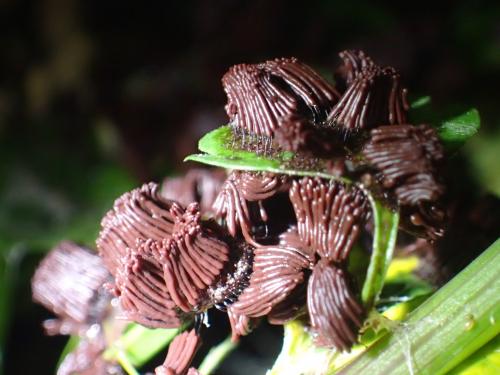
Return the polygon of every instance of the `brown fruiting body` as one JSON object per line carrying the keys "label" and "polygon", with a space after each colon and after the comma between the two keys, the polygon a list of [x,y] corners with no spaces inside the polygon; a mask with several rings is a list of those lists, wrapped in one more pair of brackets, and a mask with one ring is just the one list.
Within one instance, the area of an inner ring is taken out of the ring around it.
{"label": "brown fruiting body", "polygon": [[409,223],[416,228],[420,227],[428,238],[435,239],[443,235],[442,225],[445,218],[444,212],[440,207],[440,201],[444,193],[444,187],[437,178],[438,163],[443,159],[443,150],[438,140],[435,130],[427,125],[416,126],[405,124],[403,125],[395,125],[381,126],[371,131],[369,140],[363,148],[362,154],[369,166],[378,172],[378,177],[385,192],[393,194],[398,203],[410,218]]}
{"label": "brown fruiting body", "polygon": [[[337,89],[296,58],[281,58],[254,65],[242,64],[231,67],[221,80],[228,100],[225,108],[232,127],[232,142],[242,141],[239,148],[249,152],[264,150],[266,158],[293,153],[281,167],[301,172],[290,175],[250,171],[232,171],[228,174],[198,170],[190,172],[183,178],[166,179],[160,192],[158,185],[150,183],[121,196],[103,219],[97,245],[101,259],[72,245],[64,244],[48,255],[33,278],[33,298],[53,310],[63,322],[52,324],[52,332],[79,333],[94,322],[100,324],[105,313],[96,308],[95,300],[104,283],[114,278],[114,293],[118,297],[124,317],[149,327],[173,328],[196,321],[195,328],[178,335],[170,345],[164,364],[156,369],[156,374],[171,375],[198,374],[197,370],[189,367],[201,343],[199,320],[211,306],[227,312],[234,341],[249,333],[263,316],[273,324],[281,324],[307,313],[316,344],[346,352],[356,342],[366,314],[347,269],[349,255],[363,231],[372,232],[367,189],[400,210],[402,228],[433,240],[442,235],[445,216],[440,206],[445,191],[437,173],[445,154],[435,131],[428,125],[406,125],[408,105],[399,74],[391,67],[380,67],[361,51],[349,50],[339,53],[344,64],[336,71]],[[82,346],[65,365],[83,372],[88,370],[72,362],[94,358],[99,365],[101,349],[84,340]],[[66,288],[58,279],[78,275],[79,283]],[[332,173],[332,179],[303,177],[315,172]],[[351,179],[355,183],[339,182],[337,178]]]}
{"label": "brown fruiting body", "polygon": [[254,65],[244,64],[232,66],[222,79],[223,86],[228,98],[228,102],[225,108],[233,127],[240,129],[243,133],[260,136],[272,137],[275,130],[279,127],[280,119],[292,114],[299,114],[318,121],[325,118],[327,113],[338,99],[339,95],[332,86],[309,67],[294,58],[281,58]]}
{"label": "brown fruiting body", "polygon": [[188,374],[189,367],[197,351],[201,345],[201,338],[196,329],[191,329],[190,331],[186,331],[176,336],[169,346],[168,352],[165,360],[162,366],[157,367],[155,370],[155,375],[183,375]]}

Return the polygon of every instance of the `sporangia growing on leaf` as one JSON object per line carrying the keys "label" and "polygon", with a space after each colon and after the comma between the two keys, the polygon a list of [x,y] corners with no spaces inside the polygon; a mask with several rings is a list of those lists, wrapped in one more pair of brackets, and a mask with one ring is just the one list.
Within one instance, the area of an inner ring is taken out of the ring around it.
{"label": "sporangia growing on leaf", "polygon": [[[350,351],[372,306],[363,302],[355,279],[348,270],[350,254],[356,246],[369,252],[366,239],[374,236],[374,199],[389,212],[399,212],[401,227],[417,236],[434,240],[442,236],[446,217],[442,203],[445,189],[438,172],[444,156],[442,147],[434,129],[429,126],[407,124],[407,90],[402,86],[399,73],[393,67],[379,67],[363,51],[345,51],[340,54],[342,63],[335,73],[336,86],[295,58],[281,58],[258,64],[242,64],[231,67],[221,80],[227,96],[226,110],[230,126],[228,135],[206,159],[208,164],[223,165],[221,160],[233,163],[232,171],[199,170],[165,181],[161,189],[156,183],[150,183],[121,195],[103,219],[97,243],[98,252],[113,279],[106,272],[89,288],[96,291],[102,283],[110,283],[125,318],[148,327],[187,327],[195,322],[194,327],[177,336],[170,346],[164,364],[156,369],[156,374],[176,374],[197,373],[190,365],[201,342],[203,316],[213,307],[227,313],[234,340],[250,333],[262,318],[273,324],[283,324],[297,317],[306,321],[317,345],[342,351]],[[59,275],[43,271],[53,255],[49,255],[34,278],[34,298],[73,323],[86,324],[89,314],[85,300],[56,312],[56,305],[66,306],[64,292],[58,301],[45,292]],[[72,256],[72,248],[60,248],[60,256]],[[254,159],[237,159],[243,155],[257,155]]]}

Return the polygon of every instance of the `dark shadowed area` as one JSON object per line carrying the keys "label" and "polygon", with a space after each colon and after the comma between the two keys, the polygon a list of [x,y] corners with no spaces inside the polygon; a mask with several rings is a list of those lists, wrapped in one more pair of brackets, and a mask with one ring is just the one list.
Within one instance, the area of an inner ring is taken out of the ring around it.
{"label": "dark shadowed area", "polygon": [[[295,5],[289,1],[189,1],[145,3],[120,1],[72,0],[7,0],[0,2],[0,158],[0,364],[6,374],[53,374],[66,337],[44,337],[40,323],[51,314],[31,301],[30,279],[38,262],[51,247],[65,238],[94,247],[100,220],[118,195],[146,181],[161,181],[165,176],[182,172],[193,166],[182,159],[195,151],[198,138],[227,121],[221,77],[231,65],[244,62],[255,63],[276,57],[296,56],[330,79],[338,59],[337,52],[349,48],[362,48],[382,65],[392,65],[400,71],[411,99],[431,95],[433,119],[472,107],[478,108],[483,123],[480,133],[451,161],[450,176],[454,193],[500,195],[499,151],[500,147],[500,113],[497,102],[500,83],[500,5],[499,1],[454,1],[414,3],[409,12],[407,2],[376,4],[367,0],[353,2],[311,1]],[[242,346],[225,361],[217,374],[263,374],[272,364],[282,345],[282,328],[264,325],[242,340]],[[227,337],[228,325],[223,314],[214,313],[200,359],[212,345]],[[488,208],[500,207],[491,195],[475,212],[485,222],[462,229],[482,231],[481,224],[487,225]],[[464,246],[481,250],[490,244],[488,235],[483,242],[464,239]],[[165,358],[162,352],[146,370],[151,370]],[[463,267],[466,257],[452,261],[458,268]]]}

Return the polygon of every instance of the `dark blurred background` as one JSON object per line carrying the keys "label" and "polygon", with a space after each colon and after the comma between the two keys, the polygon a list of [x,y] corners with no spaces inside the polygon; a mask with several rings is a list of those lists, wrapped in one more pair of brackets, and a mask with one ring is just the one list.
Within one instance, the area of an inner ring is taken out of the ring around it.
{"label": "dark blurred background", "polygon": [[[66,337],[43,337],[40,324],[50,313],[31,303],[29,282],[35,267],[45,252],[62,239],[69,239],[93,246],[101,217],[119,194],[145,181],[157,180],[190,167],[182,163],[183,157],[196,150],[196,141],[201,135],[227,121],[222,107],[226,100],[219,80],[230,65],[242,62],[256,62],[275,57],[295,55],[329,77],[338,61],[337,52],[347,48],[363,48],[379,63],[392,65],[399,69],[412,97],[431,95],[434,113],[451,113],[473,106],[479,109],[482,119],[482,131],[455,158],[461,162],[460,173],[470,176],[482,189],[500,194],[500,115],[499,106],[500,68],[500,5],[498,1],[387,2],[377,5],[367,0],[353,2],[309,1],[296,5],[289,1],[210,1],[142,2],[79,0],[4,1],[0,2],[0,256],[0,341],[4,374],[52,374]],[[253,337],[244,338],[244,349],[232,356],[220,370],[220,374],[263,373],[271,364],[281,345],[281,330],[260,329]]]}

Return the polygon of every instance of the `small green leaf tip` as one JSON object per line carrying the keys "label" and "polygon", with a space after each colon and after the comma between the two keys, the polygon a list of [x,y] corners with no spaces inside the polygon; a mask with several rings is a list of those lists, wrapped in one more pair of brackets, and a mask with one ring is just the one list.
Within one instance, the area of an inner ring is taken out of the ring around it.
{"label": "small green leaf tip", "polygon": [[429,96],[424,96],[422,97],[421,97],[412,102],[410,106],[411,109],[418,109],[427,105],[430,104],[431,100],[431,97]]}
{"label": "small green leaf tip", "polygon": [[460,115],[442,122],[442,123],[437,129],[439,136],[442,141],[446,146],[457,147],[462,145],[475,134],[476,134],[480,127],[480,116],[478,111],[474,108],[472,108]]}

